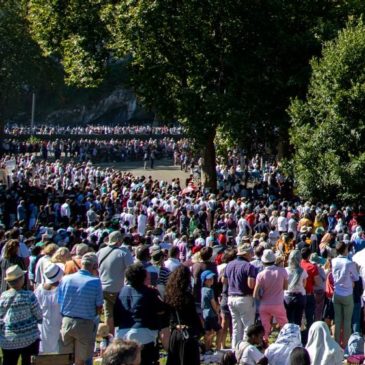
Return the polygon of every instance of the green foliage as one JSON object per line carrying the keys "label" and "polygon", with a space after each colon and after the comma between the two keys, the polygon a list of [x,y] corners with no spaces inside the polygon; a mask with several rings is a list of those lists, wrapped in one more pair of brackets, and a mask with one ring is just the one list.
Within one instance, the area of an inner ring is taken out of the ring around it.
{"label": "green foliage", "polygon": [[292,121],[291,140],[295,148],[294,163],[294,170],[297,181],[299,193],[303,196],[326,200],[333,199],[346,202],[364,199],[365,169],[365,61],[365,27],[362,21],[357,24],[350,24],[347,28],[340,32],[337,39],[325,44],[322,58],[311,61],[312,71],[312,76],[306,101],[293,100],[288,112]]}
{"label": "green foliage", "polygon": [[89,87],[94,87],[99,85],[105,74],[106,61],[108,57],[108,53],[104,45],[108,37],[108,32],[105,25],[102,20],[103,5],[107,1],[97,0],[72,0],[68,1],[50,0],[28,0],[28,19],[30,22],[32,35],[42,48],[44,55],[57,57],[61,60],[66,74],[66,81],[76,86]]}
{"label": "green foliage", "polygon": [[31,91],[37,90],[37,93],[52,89],[56,83],[62,81],[62,73],[54,67],[54,63],[49,59],[43,57],[39,46],[31,37],[28,28],[28,23],[26,19],[26,2],[17,0],[1,1],[0,10],[0,117],[0,121],[2,121],[14,112],[21,105],[26,103],[30,110]]}

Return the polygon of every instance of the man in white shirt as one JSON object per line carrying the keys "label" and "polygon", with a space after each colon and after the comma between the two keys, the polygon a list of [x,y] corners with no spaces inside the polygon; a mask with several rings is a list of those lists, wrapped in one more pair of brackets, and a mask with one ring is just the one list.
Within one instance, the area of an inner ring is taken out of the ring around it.
{"label": "man in white shirt", "polygon": [[165,262],[164,266],[172,272],[180,266],[182,265],[179,259],[180,251],[178,247],[176,246],[172,246],[169,251],[168,257],[169,255],[169,257]]}
{"label": "man in white shirt", "polygon": [[278,229],[278,230],[280,234],[285,233],[288,231],[288,221],[286,217],[285,216],[285,211],[282,211],[279,216],[277,221]]}
{"label": "man in white shirt", "polygon": [[245,217],[244,213],[243,213],[238,221],[237,225],[239,231],[236,240],[238,240],[237,245],[242,238],[243,237],[249,234],[251,234],[251,228]]}

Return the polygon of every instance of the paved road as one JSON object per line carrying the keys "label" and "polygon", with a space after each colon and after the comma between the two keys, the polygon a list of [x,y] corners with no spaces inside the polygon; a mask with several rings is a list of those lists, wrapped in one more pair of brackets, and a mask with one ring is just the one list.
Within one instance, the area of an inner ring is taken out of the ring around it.
{"label": "paved road", "polygon": [[186,178],[190,175],[181,170],[179,166],[174,166],[172,160],[165,160],[161,160],[155,161],[154,169],[150,169],[149,167],[144,171],[143,165],[143,161],[131,161],[116,163],[100,163],[96,165],[106,167],[112,167],[124,171],[128,171],[132,172],[135,176],[152,176],[153,179],[163,180],[171,182],[173,178],[179,178],[183,186]]}

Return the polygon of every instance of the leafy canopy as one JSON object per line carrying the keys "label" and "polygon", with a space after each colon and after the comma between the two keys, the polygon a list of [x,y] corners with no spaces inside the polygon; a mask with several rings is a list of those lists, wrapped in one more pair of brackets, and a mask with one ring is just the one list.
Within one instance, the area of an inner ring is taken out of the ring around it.
{"label": "leafy canopy", "polygon": [[345,202],[363,199],[365,180],[365,39],[365,27],[362,21],[357,24],[349,24],[346,29],[340,32],[337,39],[325,44],[322,58],[313,59],[311,63],[312,73],[307,99],[303,101],[297,99],[293,101],[289,109],[289,114],[292,122],[291,141],[295,147],[294,164],[294,171],[297,180],[299,193],[304,197],[322,199],[332,199]]}

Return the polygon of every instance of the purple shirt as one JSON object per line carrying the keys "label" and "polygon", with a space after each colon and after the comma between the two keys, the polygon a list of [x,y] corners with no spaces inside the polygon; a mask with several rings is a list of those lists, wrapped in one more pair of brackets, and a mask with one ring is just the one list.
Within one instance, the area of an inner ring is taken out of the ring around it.
{"label": "purple shirt", "polygon": [[256,268],[247,261],[242,258],[238,257],[238,258],[228,263],[226,267],[224,276],[228,281],[228,295],[234,296],[237,295],[237,296],[252,295],[254,290],[249,288],[247,282],[249,277],[255,279],[256,277]]}

